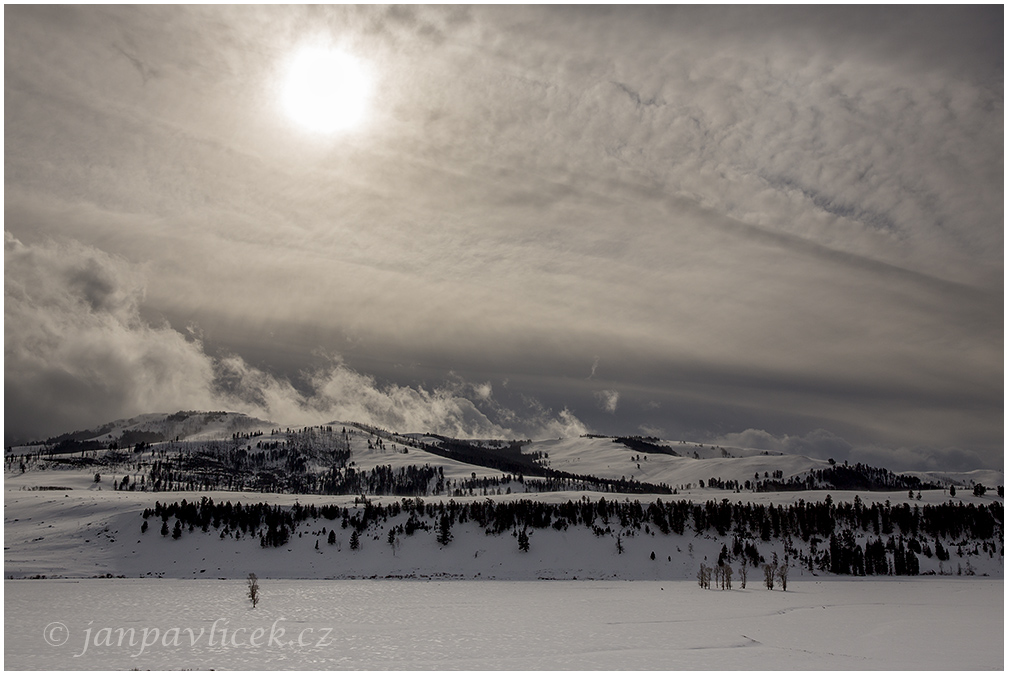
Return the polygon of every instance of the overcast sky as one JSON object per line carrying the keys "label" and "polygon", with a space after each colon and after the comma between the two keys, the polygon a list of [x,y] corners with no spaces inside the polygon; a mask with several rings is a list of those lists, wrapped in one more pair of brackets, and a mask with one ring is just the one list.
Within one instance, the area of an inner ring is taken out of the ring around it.
{"label": "overcast sky", "polygon": [[[212,408],[244,411],[286,425],[361,420],[396,430],[538,438],[590,432],[718,441],[917,469],[1003,467],[1003,7],[521,7],[7,6],[5,12],[5,439],[40,438],[146,412]],[[309,131],[285,114],[280,97],[292,53],[309,42],[336,45],[368,65],[374,91],[362,124],[334,135]]]}

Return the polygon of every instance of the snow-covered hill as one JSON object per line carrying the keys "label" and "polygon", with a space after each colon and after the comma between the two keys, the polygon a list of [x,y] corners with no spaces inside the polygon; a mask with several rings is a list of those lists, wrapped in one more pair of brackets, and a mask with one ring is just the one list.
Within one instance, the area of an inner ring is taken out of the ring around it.
{"label": "snow-covered hill", "polygon": [[143,414],[132,418],[116,420],[93,429],[78,431],[61,435],[53,439],[47,446],[54,446],[62,442],[98,442],[106,445],[124,441],[130,445],[141,439],[162,441],[179,439],[191,441],[225,439],[236,433],[246,433],[273,428],[276,424],[247,416],[241,413],[220,411],[216,412],[180,411],[172,414],[158,413]]}
{"label": "snow-covered hill", "polygon": [[[181,412],[141,416],[59,438],[48,444],[7,449],[5,468],[5,570],[9,576],[92,576],[243,577],[252,566],[260,576],[305,577],[435,576],[510,579],[561,578],[688,579],[745,541],[753,545],[765,562],[791,554],[797,575],[824,574],[795,560],[822,557],[826,536],[798,542],[791,536],[763,533],[741,523],[722,533],[704,525],[672,533],[633,519],[589,524],[547,523],[528,531],[529,551],[522,551],[516,538],[526,527],[491,533],[466,518],[451,523],[451,542],[437,542],[438,511],[422,511],[411,535],[403,533],[408,517],[401,513],[357,527],[340,518],[316,516],[299,521],[282,546],[263,546],[265,524],[241,532],[222,527],[186,529],[175,537],[162,535],[158,518],[142,533],[142,514],[159,503],[212,501],[276,506],[333,505],[353,516],[363,514],[365,504],[390,505],[410,495],[431,504],[531,501],[557,505],[603,500],[648,507],[681,500],[697,506],[826,504],[904,505],[915,514],[931,505],[997,505],[1001,523],[1001,472],[921,474],[916,478],[937,485],[909,491],[901,478],[877,469],[868,478],[897,482],[889,491],[846,490],[824,483],[856,470],[801,456],[649,438],[582,437],[542,441],[454,440],[427,434],[397,434],[347,422],[295,429],[233,413]],[[921,573],[1003,576],[1001,524],[993,541],[971,542],[952,533],[917,543]],[[873,540],[917,537],[883,524],[884,532],[856,529],[850,546],[866,547]],[[806,481],[812,490],[780,492],[767,482]],[[940,545],[954,554],[950,560],[930,556]],[[987,494],[974,496],[974,484],[987,486]],[[356,532],[360,547],[350,548],[352,534]]]}

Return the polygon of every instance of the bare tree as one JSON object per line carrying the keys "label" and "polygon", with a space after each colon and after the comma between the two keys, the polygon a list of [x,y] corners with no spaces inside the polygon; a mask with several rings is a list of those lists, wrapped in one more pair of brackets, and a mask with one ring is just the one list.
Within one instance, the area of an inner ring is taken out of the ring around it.
{"label": "bare tree", "polygon": [[700,587],[704,589],[710,589],[712,569],[701,562],[698,574],[698,582]]}
{"label": "bare tree", "polygon": [[778,569],[777,574],[783,591],[787,591],[788,569],[788,563],[783,563]]}
{"label": "bare tree", "polygon": [[776,571],[776,567],[770,564],[765,564],[763,567],[765,582],[767,589],[772,590],[774,587],[774,580]]}
{"label": "bare tree", "polygon": [[248,591],[247,593],[248,597],[252,603],[253,608],[256,608],[259,600],[259,591],[258,578],[254,573],[250,573],[247,581],[248,587]]}
{"label": "bare tree", "polygon": [[732,570],[730,565],[726,564],[723,567],[722,577],[724,584],[724,588],[730,590],[732,589]]}
{"label": "bare tree", "polygon": [[741,588],[744,589],[746,588],[747,574],[747,567],[745,561],[740,567],[738,571],[740,576],[740,580]]}

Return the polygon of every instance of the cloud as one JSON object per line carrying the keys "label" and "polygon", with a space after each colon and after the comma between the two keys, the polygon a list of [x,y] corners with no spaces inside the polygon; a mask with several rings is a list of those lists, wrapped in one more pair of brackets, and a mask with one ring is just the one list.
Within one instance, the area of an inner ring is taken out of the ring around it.
{"label": "cloud", "polygon": [[[256,405],[289,406],[292,415],[329,405],[402,423],[430,424],[440,416],[480,431],[490,423],[519,433],[522,419],[555,426],[563,411],[631,431],[643,422],[633,395],[662,403],[662,426],[678,429],[834,429],[897,448],[975,446],[992,458],[1002,454],[1003,123],[1001,7],[369,7],[230,6],[115,8],[13,6],[6,13],[5,227],[24,243],[43,236],[70,237],[146,266],[143,315],[204,326],[207,343],[176,337],[155,320],[145,328],[205,376],[177,385],[216,402],[230,387]],[[381,103],[360,133],[328,140],[302,135],[279,112],[272,90],[287,49],[327,31],[374,64]],[[144,349],[132,310],[138,284],[81,265],[59,287],[87,306],[88,331]],[[305,365],[319,351],[374,365],[405,361],[468,375],[469,389],[450,378],[433,387],[416,378],[405,393],[388,372],[362,384],[345,362]],[[535,374],[554,411],[499,401],[480,384]],[[158,403],[176,386],[149,390],[123,367],[131,386],[106,396]],[[594,401],[589,384],[623,393],[617,415]],[[268,373],[221,355],[267,355]],[[390,414],[390,402],[416,407],[417,414],[401,421]],[[368,406],[349,398],[358,386]],[[606,384],[595,381],[605,361]]]}
{"label": "cloud", "polygon": [[481,383],[473,384],[472,387],[473,393],[476,398],[482,400],[487,401],[491,400],[493,392],[492,384],[489,382]]}
{"label": "cloud", "polygon": [[4,305],[5,349],[5,437],[16,438],[68,430],[97,422],[106,414],[184,408],[190,403],[198,408],[214,401],[209,386],[213,376],[213,364],[195,344],[167,326],[150,326],[139,320],[138,310],[145,289],[138,269],[100,251],[71,242],[28,247],[5,232],[5,282]]}
{"label": "cloud", "polygon": [[617,409],[620,396],[619,392],[615,390],[604,390],[595,392],[595,395],[600,407],[605,411],[609,413],[615,413]]}
{"label": "cloud", "polygon": [[539,422],[538,429],[540,432],[539,436],[543,438],[566,438],[582,436],[590,431],[573,413],[565,408],[555,415],[547,416]]}
{"label": "cloud", "polygon": [[[230,409],[288,424],[315,424],[332,420],[364,422],[402,432],[427,431],[462,437],[516,437],[519,433],[538,436],[585,432],[584,426],[566,409],[555,415],[531,397],[527,399],[535,415],[527,421],[493,401],[491,383],[470,383],[456,376],[434,389],[379,383],[374,378],[351,369],[337,357],[305,374],[308,387],[300,391],[287,379],[256,368],[232,353],[216,357],[206,355],[198,330],[188,330],[188,338],[166,324],[154,327],[140,317],[146,280],[141,268],[94,248],[71,241],[25,245],[7,232],[5,236],[5,436],[9,439],[39,438],[141,413],[187,409]],[[517,430],[494,423],[473,401],[503,421],[517,424]]]}
{"label": "cloud", "polygon": [[977,452],[954,447],[939,448],[928,446],[904,447],[893,448],[874,445],[854,444],[826,430],[816,429],[803,436],[784,435],[776,436],[763,430],[750,428],[741,432],[722,435],[709,441],[716,445],[774,451],[822,459],[833,459],[839,462],[861,463],[886,468],[892,471],[967,471],[981,467],[1002,468],[987,461]]}
{"label": "cloud", "polygon": [[661,439],[665,438],[666,434],[666,430],[660,427],[643,424],[638,427],[639,431],[648,436]]}

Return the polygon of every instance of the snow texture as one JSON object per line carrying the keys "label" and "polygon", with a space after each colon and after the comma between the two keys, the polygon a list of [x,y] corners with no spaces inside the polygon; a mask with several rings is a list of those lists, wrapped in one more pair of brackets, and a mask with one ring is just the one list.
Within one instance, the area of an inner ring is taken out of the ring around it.
{"label": "snow texture", "polygon": [[865,579],[798,580],[785,592],[750,586],[745,590],[707,591],[690,582],[565,581],[507,582],[366,580],[346,581],[261,580],[261,602],[252,610],[243,581],[143,580],[5,581],[5,667],[9,669],[332,669],[379,670],[436,669],[498,670],[561,669],[765,670],[794,669],[1003,669],[1003,584],[1000,579]]}

